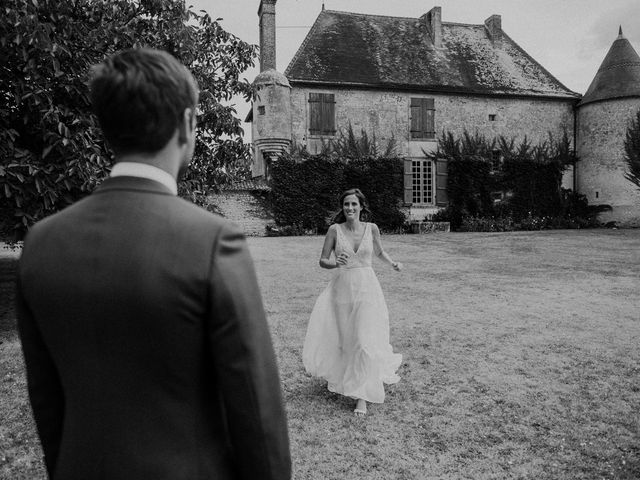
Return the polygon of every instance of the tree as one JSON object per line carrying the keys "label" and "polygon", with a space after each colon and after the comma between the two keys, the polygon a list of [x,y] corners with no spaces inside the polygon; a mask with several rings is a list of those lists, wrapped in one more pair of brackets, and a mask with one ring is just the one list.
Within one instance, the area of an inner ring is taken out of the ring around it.
{"label": "tree", "polygon": [[625,173],[625,178],[633,183],[640,188],[640,110],[636,113],[636,118],[631,120],[630,124],[627,130],[624,144],[625,158],[629,171]]}
{"label": "tree", "polygon": [[23,231],[34,222],[89,193],[109,172],[113,157],[90,110],[87,82],[90,67],[116,51],[128,48],[146,46],[166,50],[180,60],[194,73],[201,90],[198,118],[199,132],[192,166],[180,186],[181,193],[192,196],[226,182],[245,167],[249,154],[248,146],[243,143],[240,120],[233,106],[222,105],[236,95],[243,95],[248,101],[252,96],[251,84],[239,75],[255,63],[257,48],[228,33],[205,12],[194,12],[179,0],[3,0],[0,18],[0,199],[0,222],[9,223],[18,231]]}

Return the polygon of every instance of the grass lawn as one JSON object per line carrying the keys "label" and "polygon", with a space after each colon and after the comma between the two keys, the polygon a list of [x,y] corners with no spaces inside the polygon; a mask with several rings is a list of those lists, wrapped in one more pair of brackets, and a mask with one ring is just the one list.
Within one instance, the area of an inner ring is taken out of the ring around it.
{"label": "grass lawn", "polygon": [[[316,266],[322,244],[322,237],[249,238],[249,245],[254,256],[279,361],[288,412],[295,479],[583,479],[640,479],[640,230],[575,230],[503,233],[446,233],[382,237],[386,250],[406,267],[400,274],[379,262],[375,266],[389,306],[392,344],[404,356],[399,384],[387,388],[386,403],[370,406],[367,418],[354,418],[352,401],[328,392],[322,382],[305,374],[300,357],[307,321],[314,302],[333,274]],[[26,397],[22,360],[15,332],[10,279],[14,260],[0,252],[0,395],[0,478],[44,479],[38,444]]]}

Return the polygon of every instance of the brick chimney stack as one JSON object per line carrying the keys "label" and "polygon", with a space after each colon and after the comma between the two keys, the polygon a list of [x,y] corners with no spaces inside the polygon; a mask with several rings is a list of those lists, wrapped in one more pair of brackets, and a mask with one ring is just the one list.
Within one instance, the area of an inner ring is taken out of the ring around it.
{"label": "brick chimney stack", "polygon": [[436,48],[442,48],[442,32],[441,11],[441,7],[437,6],[431,9],[428,13],[424,14],[421,18],[426,24],[431,40],[433,44]]}
{"label": "brick chimney stack", "polygon": [[276,69],[276,36],[275,13],[275,7],[277,0],[261,0],[258,11],[259,21],[260,43],[260,72],[270,69]]}
{"label": "brick chimney stack", "polygon": [[484,21],[485,27],[494,46],[494,47],[498,48],[502,47],[502,42],[503,36],[501,24],[501,15],[494,14]]}

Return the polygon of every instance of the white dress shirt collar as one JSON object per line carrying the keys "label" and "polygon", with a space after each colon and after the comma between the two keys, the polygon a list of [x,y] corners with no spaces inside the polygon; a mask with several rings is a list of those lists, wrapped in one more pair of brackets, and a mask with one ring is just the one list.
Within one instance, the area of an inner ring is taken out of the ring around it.
{"label": "white dress shirt collar", "polygon": [[110,174],[111,177],[124,176],[131,176],[149,179],[160,183],[168,188],[175,195],[177,195],[177,184],[175,179],[167,172],[157,167],[143,163],[133,162],[118,162],[113,167]]}

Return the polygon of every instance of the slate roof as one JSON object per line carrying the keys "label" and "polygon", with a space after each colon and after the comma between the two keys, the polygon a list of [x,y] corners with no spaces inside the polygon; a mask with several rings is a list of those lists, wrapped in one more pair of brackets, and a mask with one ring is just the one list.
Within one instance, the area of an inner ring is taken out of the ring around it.
{"label": "slate roof", "polygon": [[619,35],[612,45],[582,100],[580,105],[608,99],[640,96],[640,57],[628,40],[623,36],[621,28]]}
{"label": "slate roof", "polygon": [[580,99],[580,95],[568,89],[541,66],[503,32],[502,48],[494,48],[484,25],[476,25],[442,22],[442,49],[434,48],[424,21],[418,18],[392,17],[325,10],[320,13],[306,38],[284,73],[292,83],[342,84],[366,87],[485,94],[503,94]]}

